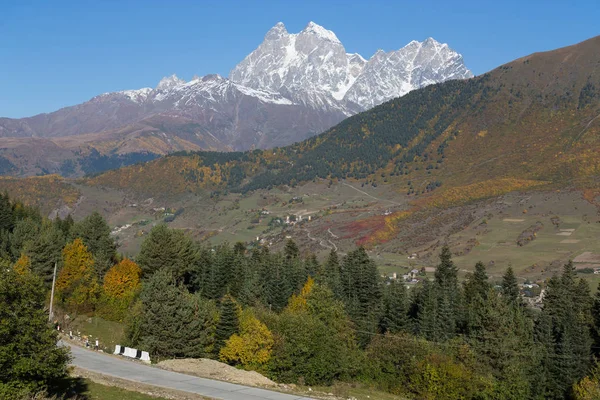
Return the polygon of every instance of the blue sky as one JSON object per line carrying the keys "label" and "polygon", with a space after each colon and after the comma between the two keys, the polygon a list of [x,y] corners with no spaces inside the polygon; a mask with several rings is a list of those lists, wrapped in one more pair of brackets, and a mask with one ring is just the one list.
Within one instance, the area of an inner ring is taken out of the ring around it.
{"label": "blue sky", "polygon": [[105,92],[155,86],[162,77],[175,73],[186,80],[197,74],[217,73],[224,75],[260,43],[269,28],[281,20],[290,32],[298,32],[311,20],[335,32],[348,52],[357,52],[368,58],[379,48],[387,51],[400,48],[412,40],[423,40],[429,36],[446,43],[463,55],[467,66],[477,75],[519,57],[538,51],[548,50],[575,43],[600,34],[600,0],[562,1],[549,0],[459,1],[438,0],[422,1],[285,0],[277,1],[157,1],[149,0],[55,1],[1,0],[0,5],[0,117],[24,117],[79,103]]}

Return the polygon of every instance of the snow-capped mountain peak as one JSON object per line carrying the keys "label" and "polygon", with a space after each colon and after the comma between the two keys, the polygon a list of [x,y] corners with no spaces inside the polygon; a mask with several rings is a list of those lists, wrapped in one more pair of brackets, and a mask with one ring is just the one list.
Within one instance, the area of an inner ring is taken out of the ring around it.
{"label": "snow-capped mountain peak", "polygon": [[341,44],[335,33],[311,21],[307,25],[301,32],[305,34],[312,34],[317,36],[321,39],[327,40],[332,42]]}
{"label": "snow-capped mountain peak", "polygon": [[421,42],[414,40],[399,50],[387,52],[379,50],[367,61],[359,53],[347,54],[342,44],[334,33],[311,21],[302,31],[296,34],[288,33],[283,23],[278,23],[268,31],[263,42],[230,72],[230,79],[239,84],[255,89],[261,89],[280,93],[294,102],[303,104],[319,109],[323,107],[334,109],[350,114],[367,109],[395,97],[401,96],[412,90],[450,79],[464,79],[474,76],[465,66],[461,55],[431,37]]}
{"label": "snow-capped mountain peak", "polygon": [[287,30],[285,26],[282,22],[279,22],[267,32],[264,38],[264,40],[276,40],[283,36],[288,34]]}
{"label": "snow-capped mountain peak", "polygon": [[178,78],[174,73],[173,75],[166,77],[162,78],[158,85],[157,84],[156,90],[168,90],[176,86],[178,86],[187,83],[182,79]]}

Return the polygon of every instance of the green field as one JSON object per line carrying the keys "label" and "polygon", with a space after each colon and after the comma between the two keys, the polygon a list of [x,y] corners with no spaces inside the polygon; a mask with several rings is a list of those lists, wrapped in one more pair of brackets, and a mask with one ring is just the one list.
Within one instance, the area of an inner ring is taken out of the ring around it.
{"label": "green field", "polygon": [[75,337],[79,336],[81,337],[85,336],[89,337],[90,342],[92,345],[97,338],[99,340],[100,348],[107,352],[113,352],[116,344],[121,344],[124,336],[124,325],[119,323],[105,320],[99,317],[95,317],[77,316],[66,329],[66,334],[71,329]]}
{"label": "green field", "polygon": [[99,384],[88,380],[84,380],[88,390],[84,394],[88,400],[167,400],[163,397],[156,397],[145,394],[127,390],[121,388]]}
{"label": "green field", "polygon": [[[558,271],[565,262],[585,252],[600,253],[600,225],[597,221],[595,207],[578,198],[576,194],[555,195],[549,196],[535,195],[525,204],[511,204],[505,209],[489,218],[485,218],[486,223],[482,225],[483,219],[477,220],[464,230],[451,238],[455,241],[464,242],[470,238],[475,238],[478,243],[468,254],[454,258],[460,268],[471,269],[477,261],[483,261],[488,267],[489,273],[493,276],[499,277],[509,265],[513,267],[518,276],[523,279],[544,279]],[[534,240],[522,246],[517,245],[518,235],[540,221],[544,226],[536,235]],[[585,276],[592,282],[597,282],[596,276],[592,275]],[[560,219],[556,225],[552,223],[552,217]],[[524,208],[527,212],[523,213]]]}

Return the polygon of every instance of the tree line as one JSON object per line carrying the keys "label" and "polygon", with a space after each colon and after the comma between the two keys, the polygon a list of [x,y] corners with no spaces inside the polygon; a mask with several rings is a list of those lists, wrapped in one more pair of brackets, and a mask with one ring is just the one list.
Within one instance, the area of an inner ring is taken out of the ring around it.
{"label": "tree line", "polygon": [[444,246],[434,276],[408,290],[404,283],[382,277],[368,253],[360,246],[341,258],[334,250],[323,260],[302,252],[291,239],[280,253],[266,247],[249,249],[242,243],[209,246],[198,244],[181,232],[159,224],[150,231],[134,261],[118,255],[106,221],[97,213],[76,222],[69,218],[50,221],[40,215],[38,211],[0,195],[0,242],[2,265],[0,272],[0,327],[6,334],[0,335],[0,398],[13,398],[17,394],[53,388],[65,376],[68,354],[55,346],[56,336],[48,325],[45,307],[54,262],[58,263],[56,304],[66,312],[96,315],[126,324],[126,344],[149,351],[155,360],[177,357],[211,357],[241,368],[259,371],[279,382],[325,385],[338,381],[355,382],[411,398],[466,399],[592,399],[600,393],[599,370],[595,360],[600,350],[600,291],[593,297],[586,281],[578,278],[571,262],[546,283],[541,311],[524,306],[514,272],[509,267],[501,282],[491,282],[482,262],[461,282],[449,249]]}

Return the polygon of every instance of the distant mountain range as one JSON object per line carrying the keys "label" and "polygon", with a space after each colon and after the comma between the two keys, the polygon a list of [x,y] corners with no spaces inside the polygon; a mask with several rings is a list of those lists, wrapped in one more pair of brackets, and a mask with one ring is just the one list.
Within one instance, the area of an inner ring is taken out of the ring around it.
{"label": "distant mountain range", "polygon": [[[367,184],[393,186],[399,194],[442,196],[436,202],[447,205],[459,198],[472,196],[474,188],[451,192],[456,187],[482,184],[486,193],[495,194],[506,180],[553,184],[557,187],[597,187],[600,174],[600,36],[576,45],[523,57],[470,80],[457,80],[428,86],[348,118],[320,135],[271,151],[254,151],[230,153],[199,152],[176,154],[138,166],[111,171],[89,180],[88,184],[130,191],[144,197],[181,194],[209,190],[248,191],[298,185],[319,179],[336,180],[350,179]],[[271,79],[263,73],[264,81]]]}
{"label": "distant mountain range", "polygon": [[322,132],[347,117],[424,86],[449,80],[470,78],[474,76],[465,66],[461,55],[431,38],[421,42],[414,41],[399,50],[386,53],[380,50],[367,61],[358,54],[348,54],[334,33],[310,21],[300,33],[290,34],[281,22],[267,32],[262,44],[231,71],[229,78],[213,75],[192,78],[188,83],[174,75],[162,79],[156,87],[102,94],[87,102],[50,113],[19,119],[0,118],[0,173],[20,176],[55,173],[71,176],[99,172],[181,150],[209,150],[228,151],[278,147],[300,141]]}

